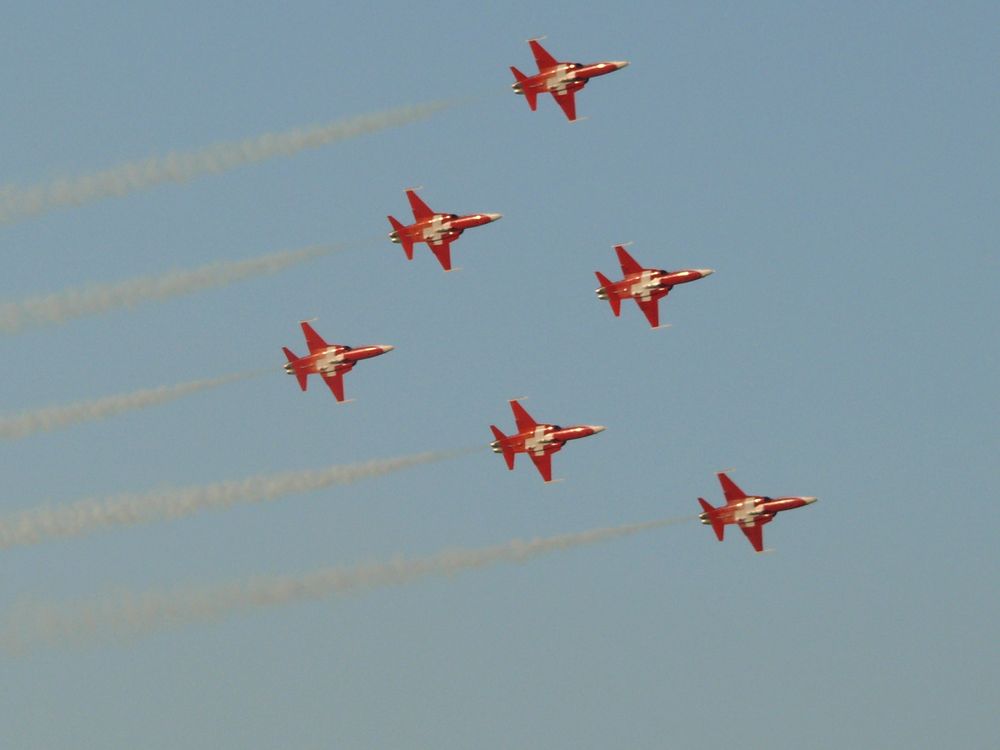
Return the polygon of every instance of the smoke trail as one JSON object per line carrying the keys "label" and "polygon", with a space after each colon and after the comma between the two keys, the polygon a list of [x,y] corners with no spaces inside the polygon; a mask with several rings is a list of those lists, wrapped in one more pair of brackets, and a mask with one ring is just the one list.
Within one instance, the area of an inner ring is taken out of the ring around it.
{"label": "smoke trail", "polygon": [[83,422],[99,420],[125,412],[165,403],[205,390],[255,377],[271,370],[259,370],[164,386],[67,404],[40,408],[5,417],[0,416],[0,439],[15,440],[40,432],[46,432],[63,428]]}
{"label": "smoke trail", "polygon": [[349,594],[375,588],[406,584],[425,577],[440,575],[451,575],[500,563],[521,563],[549,553],[598,543],[692,520],[686,517],[646,522],[527,540],[516,540],[487,548],[447,550],[432,556],[349,567],[328,568],[296,576],[253,578],[220,586],[122,594],[65,604],[41,604],[19,607],[9,619],[0,635],[0,642],[10,651],[22,651],[37,643],[79,642],[112,635],[135,636],[161,629],[195,622],[216,621],[237,613],[299,601]]}
{"label": "smoke trail", "polygon": [[0,332],[15,334],[27,328],[63,323],[69,320],[121,308],[131,308],[148,301],[168,299],[206,289],[224,286],[234,282],[256,276],[276,273],[290,266],[329,254],[345,247],[345,245],[317,245],[295,250],[289,250],[240,261],[220,261],[194,269],[175,271],[156,276],[141,277],[120,282],[96,285],[0,304]]}
{"label": "smoke trail", "polygon": [[164,183],[181,183],[206,174],[223,172],[245,165],[280,156],[287,156],[309,148],[314,148],[390,128],[416,122],[457,104],[451,101],[435,101],[336,121],[323,125],[251,137],[238,142],[221,143],[196,151],[171,153],[165,156],[125,163],[107,170],[81,176],[58,178],[48,183],[27,187],[9,185],[0,187],[0,223],[7,223],[62,207],[81,205],[104,198],[123,195]]}
{"label": "smoke trail", "polygon": [[116,526],[133,525],[180,518],[209,509],[277,500],[286,496],[386,475],[414,466],[436,462],[466,454],[469,450],[443,452],[425,452],[397,458],[374,460],[362,463],[328,467],[323,469],[294,471],[182,488],[167,488],[144,493],[127,493],[99,499],[87,499],[67,505],[27,510],[0,519],[0,549],[40,543],[54,539],[85,535]]}

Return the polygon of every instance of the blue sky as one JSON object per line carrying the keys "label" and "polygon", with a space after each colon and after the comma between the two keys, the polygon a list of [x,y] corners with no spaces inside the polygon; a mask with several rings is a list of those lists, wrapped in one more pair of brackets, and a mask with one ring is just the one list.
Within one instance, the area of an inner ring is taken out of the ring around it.
{"label": "blue sky", "polygon": [[[3,445],[4,512],[112,494],[489,443],[489,423],[512,426],[506,399],[520,395],[538,419],[609,427],[554,457],[560,483],[545,487],[527,464],[510,474],[489,451],[342,488],[180,520],[4,552],[0,604],[225,581],[696,513],[696,497],[722,498],[713,473],[724,468],[749,492],[819,495],[819,504],[777,518],[764,535],[774,554],[755,556],[738,533],[722,545],[695,523],[537,560],[340,599],[305,603],[91,648],[51,648],[4,662],[0,715],[9,747],[664,747],[987,747],[996,736],[997,682],[997,385],[998,11],[995,4],[635,3],[614,11],[564,3],[513,3],[489,12],[466,4],[179,4],[78,7],[40,3],[9,9],[0,37],[6,99],[1,182],[28,185],[137,159],[444,97],[472,100],[424,122],[179,185],[165,186],[0,227],[0,301],[320,243],[380,238],[266,279],[1,339],[2,413],[281,364],[280,346],[302,349],[297,320],[312,317],[328,341],[398,347],[347,376],[348,407],[317,386],[304,395],[281,371],[159,407]],[[716,275],[674,291],[661,310],[669,330],[651,331],[631,304],[617,320],[595,296],[593,270],[617,274],[612,244],[632,240],[634,256],[651,267],[714,267]],[[509,91],[509,65],[532,67],[526,38],[543,34],[556,57],[583,62],[628,58],[632,67],[593,82],[577,99],[583,122],[569,125],[550,100],[533,113]],[[405,215],[407,185],[439,211],[504,213],[502,222],[467,232],[452,250],[459,273],[443,274],[424,247],[411,264],[386,239],[386,214]]]}

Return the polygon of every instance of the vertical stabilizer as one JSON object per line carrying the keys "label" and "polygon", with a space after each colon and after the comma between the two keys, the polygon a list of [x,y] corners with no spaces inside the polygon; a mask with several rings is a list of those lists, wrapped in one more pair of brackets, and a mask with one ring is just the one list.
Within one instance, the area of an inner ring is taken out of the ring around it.
{"label": "vertical stabilizer", "polygon": [[408,236],[403,225],[396,219],[392,216],[387,217],[394,230],[390,237],[396,242],[402,245],[405,254],[408,260],[413,260],[413,242]]}
{"label": "vertical stabilizer", "polygon": [[620,312],[621,300],[614,292],[612,288],[612,282],[600,272],[595,272],[595,275],[600,283],[601,287],[598,291],[599,297],[603,290],[604,297],[609,303],[613,312],[616,317],[620,316]]}
{"label": "vertical stabilizer", "polygon": [[718,516],[716,507],[715,508],[702,498],[698,498],[699,502],[704,511],[701,515],[702,521],[710,523],[719,541],[722,541],[724,537],[724,525]]}
{"label": "vertical stabilizer", "polygon": [[290,349],[283,347],[283,351],[288,361],[285,370],[291,374],[295,374],[302,391],[307,391],[307,374],[297,367],[299,359]]}
{"label": "vertical stabilizer", "polygon": [[515,454],[507,445],[507,437],[500,429],[491,424],[490,428],[496,440],[491,446],[495,452],[502,452],[509,470],[514,470]]}
{"label": "vertical stabilizer", "polygon": [[531,110],[535,111],[537,107],[537,91],[527,83],[528,79],[524,74],[515,67],[511,65],[510,69],[517,82],[513,86],[515,92],[524,96]]}

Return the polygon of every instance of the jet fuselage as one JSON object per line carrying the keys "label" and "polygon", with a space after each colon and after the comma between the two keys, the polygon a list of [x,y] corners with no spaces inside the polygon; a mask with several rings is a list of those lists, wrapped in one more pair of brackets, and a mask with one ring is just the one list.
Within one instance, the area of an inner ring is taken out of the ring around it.
{"label": "jet fuselage", "polygon": [[689,269],[673,271],[658,269],[645,269],[639,272],[627,274],[622,280],[603,285],[595,291],[599,299],[606,300],[612,295],[620,299],[633,299],[646,301],[663,298],[674,286],[698,280],[714,273],[713,269]]}

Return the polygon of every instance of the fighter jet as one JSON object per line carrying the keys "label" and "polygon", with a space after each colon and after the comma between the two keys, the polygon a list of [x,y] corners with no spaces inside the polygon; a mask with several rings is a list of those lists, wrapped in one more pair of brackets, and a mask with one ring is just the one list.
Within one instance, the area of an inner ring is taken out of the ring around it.
{"label": "fighter jet", "polygon": [[286,373],[295,375],[302,391],[307,390],[307,377],[311,374],[319,374],[330,389],[338,402],[344,402],[343,375],[351,370],[358,361],[381,355],[395,349],[390,345],[376,345],[361,347],[353,347],[337,344],[329,344],[318,335],[306,320],[300,323],[310,354],[299,358],[290,349],[282,347],[288,361],[284,368]]}
{"label": "fighter jet", "polygon": [[576,121],[575,92],[583,88],[591,78],[613,72],[629,65],[628,61],[612,61],[587,64],[564,62],[559,62],[543,48],[536,38],[528,41],[535,59],[539,73],[528,77],[515,67],[510,68],[516,80],[512,87],[515,93],[524,96],[531,110],[536,111],[538,93],[551,93],[557,103],[570,121]]}
{"label": "fighter jet", "polygon": [[418,242],[426,242],[446,272],[451,270],[450,244],[467,229],[496,221],[503,216],[498,213],[484,213],[461,216],[454,214],[436,213],[425,204],[411,188],[405,191],[415,219],[413,224],[405,226],[391,215],[387,217],[394,230],[388,235],[391,241],[402,245],[407,258],[413,260],[413,243]]}
{"label": "fighter jet", "polygon": [[691,269],[675,271],[642,268],[629,254],[621,244],[615,247],[624,277],[621,281],[613,282],[599,272],[594,272],[601,286],[596,291],[597,297],[610,303],[614,316],[620,316],[621,299],[634,299],[653,329],[659,327],[659,300],[667,295],[676,285],[701,279],[715,272],[711,269]]}
{"label": "fighter jet", "polygon": [[811,504],[817,501],[817,497],[786,497],[774,498],[749,495],[742,490],[724,473],[719,473],[718,477],[722,487],[726,501],[725,506],[716,508],[700,497],[699,502],[704,511],[699,517],[702,524],[711,525],[719,541],[723,541],[725,524],[737,524],[757,552],[763,552],[763,525],[770,522],[777,513]]}
{"label": "fighter jet", "polygon": [[509,470],[513,470],[516,453],[527,453],[533,462],[546,483],[552,481],[551,468],[551,454],[559,451],[567,441],[585,437],[601,432],[606,427],[594,425],[580,425],[565,428],[557,425],[537,423],[516,400],[510,400],[510,405],[516,422],[517,434],[507,436],[494,425],[490,426],[496,440],[490,444],[493,452],[503,454]]}

